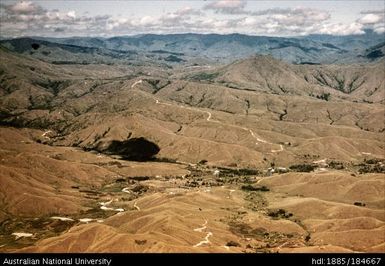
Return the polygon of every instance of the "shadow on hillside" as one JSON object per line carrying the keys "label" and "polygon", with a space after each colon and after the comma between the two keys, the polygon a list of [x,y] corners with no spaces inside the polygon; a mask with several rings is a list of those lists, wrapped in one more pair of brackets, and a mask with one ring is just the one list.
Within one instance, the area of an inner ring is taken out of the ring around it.
{"label": "shadow on hillside", "polygon": [[149,141],[142,137],[138,138],[133,138],[123,141],[119,141],[113,140],[110,144],[105,150],[104,152],[108,154],[120,155],[124,160],[140,161],[144,161],[153,160],[155,155],[161,150],[154,142]]}

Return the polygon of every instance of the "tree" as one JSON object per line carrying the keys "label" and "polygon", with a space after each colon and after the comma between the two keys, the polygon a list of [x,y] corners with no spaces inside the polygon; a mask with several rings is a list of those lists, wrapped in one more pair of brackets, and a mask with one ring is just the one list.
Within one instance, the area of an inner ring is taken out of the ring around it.
{"label": "tree", "polygon": [[37,43],[32,43],[31,46],[34,50],[36,50],[40,48],[40,45]]}
{"label": "tree", "polygon": [[322,93],[321,95],[317,95],[317,98],[320,99],[327,101],[329,101],[331,96],[331,94],[329,93]]}

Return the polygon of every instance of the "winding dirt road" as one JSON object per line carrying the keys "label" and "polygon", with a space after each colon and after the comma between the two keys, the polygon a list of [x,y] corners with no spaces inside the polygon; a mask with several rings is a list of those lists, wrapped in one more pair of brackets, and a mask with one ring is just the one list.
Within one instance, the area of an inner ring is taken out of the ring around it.
{"label": "winding dirt road", "polygon": [[139,211],[141,210],[139,206],[138,207],[137,202],[136,200],[133,206],[135,208]]}
{"label": "winding dirt road", "polygon": [[[219,123],[223,125],[229,126],[242,129],[243,130],[248,131],[253,138],[257,140],[258,141],[254,144],[258,145],[259,144],[258,142],[267,144],[272,145],[277,145],[277,144],[269,142],[263,139],[256,135],[254,131],[248,128],[235,125],[227,124],[217,120],[213,120],[212,117],[212,113],[208,111],[204,111],[196,108],[182,106],[176,104],[178,107],[195,111],[202,112],[206,113],[208,116],[206,119],[206,121],[217,123]],[[283,145],[280,145],[278,150],[273,150],[273,149],[270,151],[274,153],[283,151],[284,149]],[[172,104],[160,102],[157,98],[156,101],[155,99],[156,104],[166,105],[168,106],[172,106]]]}
{"label": "winding dirt road", "polygon": [[[173,104],[162,102],[161,102],[157,99],[155,99],[156,104],[164,105],[169,106],[176,106],[180,108],[191,110],[199,112],[203,112],[207,114],[208,116],[206,119],[206,121],[217,123],[219,123],[223,125],[229,126],[242,129],[243,130],[248,131],[253,138],[258,142],[254,143],[257,145],[260,143],[263,143],[271,145],[277,145],[277,144],[269,142],[261,138],[255,134],[256,133],[252,130],[248,128],[235,125],[227,124],[217,120],[213,120],[212,117],[212,113],[208,111],[197,109],[199,108],[192,107],[188,107],[177,104]],[[284,149],[283,145],[279,145],[279,149],[272,149],[271,152],[273,153],[282,152]],[[142,79],[135,82],[131,85],[131,88],[133,88],[137,85],[142,83],[143,81]]]}
{"label": "winding dirt road", "polygon": [[[209,239],[213,234],[210,230],[206,235],[203,240],[193,246],[194,247],[198,247],[202,245],[209,244],[211,243]],[[196,232],[202,232],[207,229],[207,225],[208,221],[207,222],[206,218],[204,224],[201,225],[203,226],[198,228],[192,229]]]}

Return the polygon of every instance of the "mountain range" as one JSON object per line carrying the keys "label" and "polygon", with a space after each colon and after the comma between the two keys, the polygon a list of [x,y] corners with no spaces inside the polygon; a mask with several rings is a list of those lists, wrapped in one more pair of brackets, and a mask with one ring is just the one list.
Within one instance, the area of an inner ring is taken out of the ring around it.
{"label": "mountain range", "polygon": [[[229,63],[235,60],[258,54],[265,55],[270,55],[277,59],[296,64],[364,63],[376,60],[384,56],[384,36],[367,30],[365,34],[359,35],[338,36],[326,35],[313,35],[287,38],[279,37],[251,36],[239,34],[222,35],[216,34],[176,34],[160,35],[150,34],[131,36],[124,36],[108,38],[75,37],[71,38],[44,38],[38,37],[3,40],[0,43],[12,50],[20,52],[29,52],[31,43],[39,43],[46,49],[34,55],[45,60],[53,48],[58,48],[56,61],[51,54],[51,59],[55,61],[74,62],[78,63],[91,61],[103,62],[104,56],[113,57],[106,61],[113,62],[120,60],[135,59],[141,62],[152,62],[156,61],[167,64],[178,63],[198,64],[207,63]],[[82,57],[77,59],[69,57],[67,61],[59,59],[66,56],[66,51],[75,52]],[[95,58],[89,58],[91,53]]]}

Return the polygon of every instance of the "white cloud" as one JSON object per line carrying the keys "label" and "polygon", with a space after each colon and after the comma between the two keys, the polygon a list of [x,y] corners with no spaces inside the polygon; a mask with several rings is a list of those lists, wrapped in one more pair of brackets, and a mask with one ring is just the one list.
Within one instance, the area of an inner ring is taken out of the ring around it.
{"label": "white cloud", "polygon": [[[238,20],[237,25],[238,30],[242,29],[243,32],[255,34],[282,35],[286,36],[299,35],[304,35],[312,33],[319,33],[323,25],[329,21],[330,17],[329,12],[322,10],[299,7],[295,8],[278,8],[263,10],[256,12],[251,12],[246,16]],[[335,31],[337,35],[338,31]]]}
{"label": "white cloud", "polygon": [[285,26],[298,26],[306,27],[304,26],[314,25],[318,23],[321,23],[330,19],[330,14],[326,11],[315,9],[305,8],[300,7],[296,8],[288,8],[284,9],[280,8],[270,9],[253,13],[257,16],[265,17],[267,20],[274,21]]}
{"label": "white cloud", "polygon": [[366,14],[365,16],[360,19],[359,20],[360,23],[365,24],[374,24],[379,22],[383,19],[380,15],[376,14]]}
{"label": "white cloud", "polygon": [[149,26],[153,25],[157,23],[155,18],[150,16],[146,16],[142,17],[139,21],[139,25],[144,26]]}
{"label": "white cloud", "polygon": [[9,6],[8,7],[10,11],[16,14],[32,14],[41,11],[42,9],[38,6],[32,2],[28,1],[23,1],[19,2]]}
{"label": "white cloud", "polygon": [[247,13],[244,9],[246,5],[246,1],[240,0],[222,0],[218,1],[212,2],[204,6],[204,9],[210,10],[214,10],[217,13],[232,14],[236,14]]}
{"label": "white cloud", "polygon": [[239,26],[243,27],[256,26],[258,24],[258,20],[256,18],[252,17],[247,17],[239,21]]}
{"label": "white cloud", "polygon": [[73,19],[76,18],[76,12],[72,10],[73,11],[69,11],[66,15],[68,15],[66,16]]}
{"label": "white cloud", "polygon": [[340,35],[365,34],[364,33],[363,29],[363,25],[355,22],[356,23],[346,24],[339,23],[337,24],[327,24],[322,26],[322,27],[319,31],[319,33],[323,34]]}
{"label": "white cloud", "polygon": [[[299,7],[293,8],[273,8],[257,11],[251,11],[246,8],[246,1],[236,0],[208,2],[201,10],[186,6],[172,12],[163,13],[158,16],[124,16],[114,17],[110,15],[93,15],[82,13],[78,13],[74,11],[46,10],[33,2],[21,2],[14,4],[0,4],[0,18],[1,34],[5,36],[18,35],[70,36],[77,35],[118,35],[148,33],[180,33],[185,32],[208,33],[241,33],[253,35],[292,36],[312,34],[331,34],[336,35],[359,34],[364,33],[364,29],[370,28],[379,33],[384,33],[384,14],[374,10],[361,12],[361,17],[353,23],[332,23],[330,12],[320,9]],[[203,10],[211,10],[222,15],[215,15]]]}
{"label": "white cloud", "polygon": [[191,8],[193,7],[187,6],[185,7],[184,7],[175,11],[175,14],[178,15],[182,16],[185,15],[203,15],[203,13],[199,10]]}
{"label": "white cloud", "polygon": [[381,25],[383,26],[378,26],[374,28],[374,32],[378,33],[379,34],[384,34],[385,32],[385,26]]}
{"label": "white cloud", "polygon": [[385,29],[385,16],[384,12],[381,12],[372,10],[370,11],[364,11],[360,13],[364,15],[364,16],[357,20],[357,23],[361,23],[365,29],[371,29],[375,32],[379,34],[383,34],[385,32],[384,27]]}
{"label": "white cloud", "polygon": [[322,21],[326,20],[330,18],[330,16],[329,12],[323,10],[308,8],[301,7],[297,7],[295,8],[273,8],[254,12],[250,12],[251,15],[258,16],[271,16],[269,17],[275,16],[279,18],[280,17],[291,17],[306,18],[309,20],[318,21]]}

